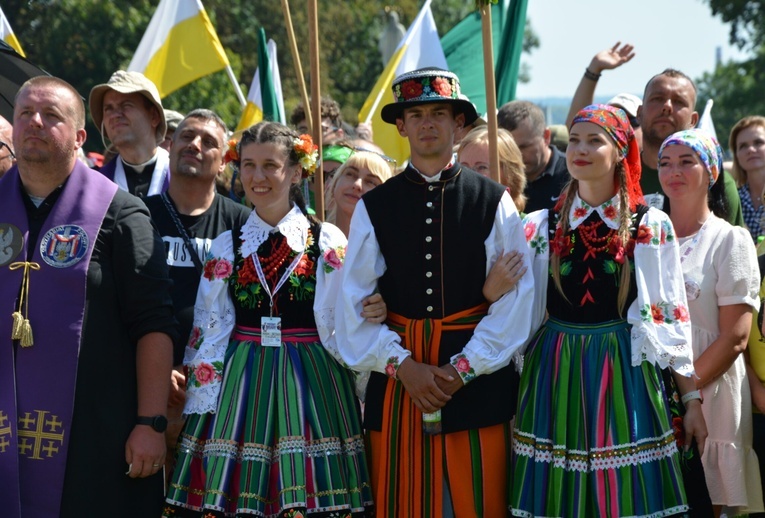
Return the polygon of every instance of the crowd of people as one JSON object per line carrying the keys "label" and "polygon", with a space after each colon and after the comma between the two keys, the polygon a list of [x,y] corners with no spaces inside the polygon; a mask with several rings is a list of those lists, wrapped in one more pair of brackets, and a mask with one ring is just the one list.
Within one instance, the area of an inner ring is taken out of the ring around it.
{"label": "crowd of people", "polygon": [[[765,116],[746,116],[731,130],[729,171],[721,144],[697,125],[696,85],[681,71],[669,68],[648,79],[641,97],[621,93],[605,104],[592,103],[599,77],[631,60],[633,47],[618,44],[595,55],[584,71],[563,130],[547,126],[542,109],[529,101],[515,100],[498,108],[499,184],[490,178],[489,129],[452,72],[432,67],[397,76],[381,117],[408,140],[412,155],[405,165],[385,156],[368,127],[345,124],[336,101],[321,99],[322,153],[310,138],[304,106],[295,108],[288,125],[264,120],[235,135],[213,110],[194,107],[184,114],[164,109],[156,86],[139,72],[118,71],[91,90],[87,103],[104,148],[104,164],[88,164],[83,157],[86,111],[82,96],[63,79],[44,75],[28,80],[16,95],[13,121],[0,120],[0,293],[5,313],[0,328],[0,506],[5,516],[234,517],[448,517],[734,516],[765,513],[761,473],[765,459],[765,354],[758,313],[764,288],[757,248],[765,232]],[[323,195],[328,212],[321,222],[311,207]],[[324,193],[312,189],[317,170],[324,172]]]}

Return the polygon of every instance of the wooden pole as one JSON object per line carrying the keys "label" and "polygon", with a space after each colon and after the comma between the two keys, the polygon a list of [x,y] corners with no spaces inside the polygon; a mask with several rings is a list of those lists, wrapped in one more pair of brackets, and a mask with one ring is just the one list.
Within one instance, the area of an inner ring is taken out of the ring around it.
{"label": "wooden pole", "polygon": [[310,134],[313,127],[311,115],[309,108],[309,100],[297,45],[289,7],[288,0],[281,0],[281,3],[289,42],[297,79],[301,94],[302,101],[305,108],[306,122]]}
{"label": "wooden pole", "polygon": [[491,177],[494,181],[500,183],[500,171],[498,149],[497,143],[498,139],[497,107],[493,52],[493,45],[491,11],[491,4],[483,4],[480,9],[482,22],[482,32],[484,67],[486,95],[487,118],[489,138],[489,161]]}
{"label": "wooden pole", "polygon": [[[311,108],[313,119],[317,123],[312,127],[314,143],[319,147],[319,158],[323,158],[322,148],[323,144],[322,140],[320,78],[320,59],[318,29],[318,15],[317,0],[308,0],[308,5],[310,62]],[[314,175],[314,209],[319,220],[324,222],[324,192],[323,161],[321,159]]]}

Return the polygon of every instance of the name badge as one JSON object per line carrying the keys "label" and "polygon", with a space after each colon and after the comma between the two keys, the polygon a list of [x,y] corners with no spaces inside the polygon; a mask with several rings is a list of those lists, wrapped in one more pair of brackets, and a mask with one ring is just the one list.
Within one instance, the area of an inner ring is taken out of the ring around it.
{"label": "name badge", "polygon": [[261,345],[267,347],[280,347],[282,343],[281,338],[281,317],[261,317]]}

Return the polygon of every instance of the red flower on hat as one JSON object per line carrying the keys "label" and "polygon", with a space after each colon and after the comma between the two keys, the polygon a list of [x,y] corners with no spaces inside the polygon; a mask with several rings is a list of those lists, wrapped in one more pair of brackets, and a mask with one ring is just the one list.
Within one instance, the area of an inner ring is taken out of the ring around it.
{"label": "red flower on hat", "polygon": [[403,83],[401,87],[402,93],[404,100],[407,100],[419,97],[423,94],[423,88],[422,84],[414,80],[408,80]]}
{"label": "red flower on hat", "polygon": [[447,79],[441,77],[437,77],[432,81],[431,86],[435,92],[444,97],[452,97],[452,87],[450,83]]}

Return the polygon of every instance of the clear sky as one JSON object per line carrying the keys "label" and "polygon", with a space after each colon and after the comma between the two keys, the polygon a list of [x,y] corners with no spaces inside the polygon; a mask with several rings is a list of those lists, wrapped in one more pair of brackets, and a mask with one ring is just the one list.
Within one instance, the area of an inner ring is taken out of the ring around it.
{"label": "clear sky", "polygon": [[531,83],[518,84],[517,99],[533,99],[547,97],[572,97],[587,64],[595,54],[619,41],[634,44],[636,55],[632,60],[618,69],[604,72],[599,82],[596,95],[614,95],[621,92],[628,92],[640,95],[647,80],[653,75],[668,67],[677,68],[695,79],[714,68],[717,46],[722,47],[722,61],[745,59],[746,55],[728,43],[729,26],[713,15],[708,4],[701,0],[529,0],[527,15],[532,27],[540,39],[541,46],[530,55],[524,54],[522,60],[531,66]]}

